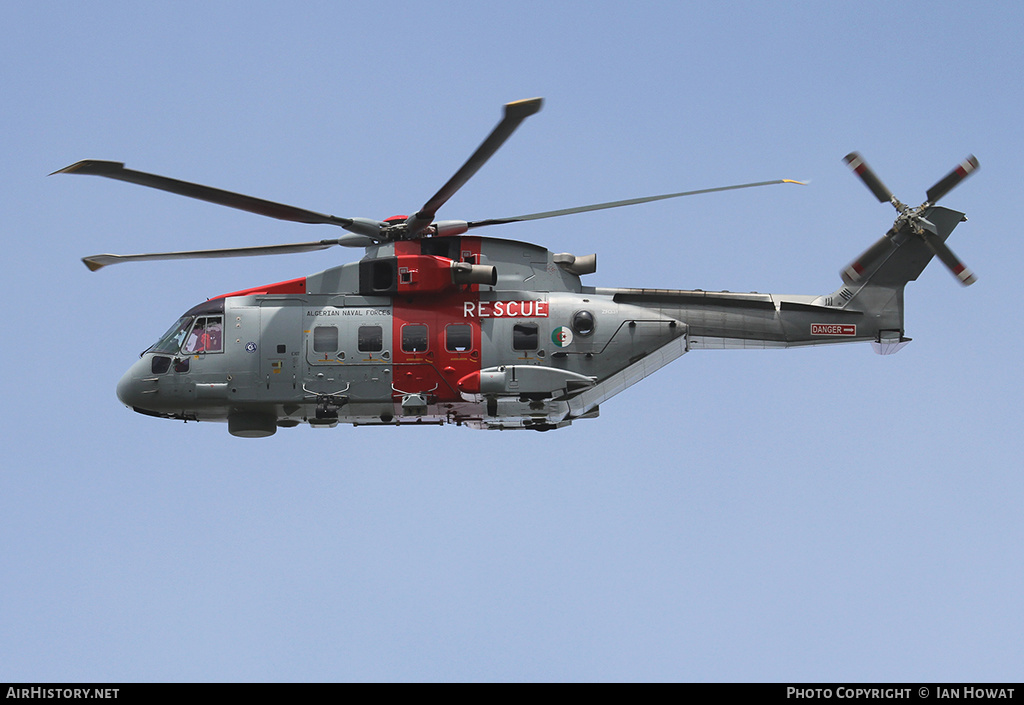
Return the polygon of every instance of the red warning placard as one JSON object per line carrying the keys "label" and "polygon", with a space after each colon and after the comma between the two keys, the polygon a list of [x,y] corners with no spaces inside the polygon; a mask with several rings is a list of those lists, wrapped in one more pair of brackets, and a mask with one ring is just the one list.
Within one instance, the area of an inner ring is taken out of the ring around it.
{"label": "red warning placard", "polygon": [[833,324],[811,323],[811,335],[836,336],[856,336],[856,324]]}

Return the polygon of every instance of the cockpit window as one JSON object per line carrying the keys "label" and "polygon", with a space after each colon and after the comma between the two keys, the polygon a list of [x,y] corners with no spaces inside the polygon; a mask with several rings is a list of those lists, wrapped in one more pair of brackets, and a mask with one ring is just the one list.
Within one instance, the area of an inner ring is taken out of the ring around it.
{"label": "cockpit window", "polygon": [[185,315],[180,318],[158,341],[145,352],[150,352],[170,354],[174,354],[178,353],[185,338],[187,332],[193,320],[193,316]]}
{"label": "cockpit window", "polygon": [[188,354],[192,354],[204,352],[222,352],[222,316],[199,316],[196,320],[181,351]]}
{"label": "cockpit window", "polygon": [[[222,343],[221,338],[224,309],[224,299],[215,299],[203,302],[193,307],[182,316],[178,320],[157,342],[143,353],[150,352],[168,354],[176,354],[182,351],[182,347],[188,340],[191,345],[191,338],[186,337],[194,321],[198,329],[200,320],[204,331],[213,324],[216,328],[216,351],[222,350]],[[213,332],[212,329],[209,333],[208,345],[212,342]],[[197,347],[194,352],[201,352]]]}

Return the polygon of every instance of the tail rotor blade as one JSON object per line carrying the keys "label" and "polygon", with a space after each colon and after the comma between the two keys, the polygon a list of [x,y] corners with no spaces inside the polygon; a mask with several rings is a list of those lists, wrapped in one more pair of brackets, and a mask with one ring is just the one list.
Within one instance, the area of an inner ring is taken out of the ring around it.
{"label": "tail rotor blade", "polygon": [[893,194],[876,175],[866,163],[858,152],[852,152],[844,157],[844,161],[851,169],[865,184],[880,202],[891,202],[893,198]]}
{"label": "tail rotor blade", "polygon": [[893,249],[893,242],[890,236],[896,231],[891,231],[876,242],[840,273],[843,279],[849,283],[855,283],[861,280],[867,270],[873,267],[885,255]]}
{"label": "tail rotor blade", "polygon": [[939,200],[979,167],[979,163],[976,157],[969,155],[965,160],[928,190],[926,196],[928,203],[935,203]]}
{"label": "tail rotor blade", "polygon": [[925,243],[963,285],[968,286],[976,282],[976,278],[973,272],[963,264],[945,243],[939,237],[929,230],[925,228],[923,235]]}

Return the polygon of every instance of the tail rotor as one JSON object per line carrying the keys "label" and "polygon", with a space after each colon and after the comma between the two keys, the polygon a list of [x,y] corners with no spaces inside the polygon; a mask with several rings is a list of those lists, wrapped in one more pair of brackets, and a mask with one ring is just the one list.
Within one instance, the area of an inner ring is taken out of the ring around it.
{"label": "tail rotor", "polygon": [[941,179],[926,192],[926,201],[916,208],[909,207],[896,198],[857,152],[852,152],[843,159],[880,202],[890,202],[899,213],[893,225],[885,237],[844,270],[844,275],[856,282],[889,248],[889,244],[902,234],[920,237],[928,247],[964,286],[975,283],[976,278],[972,271],[966,267],[939,236],[935,225],[926,218],[927,211],[979,167],[979,162],[972,154]]}

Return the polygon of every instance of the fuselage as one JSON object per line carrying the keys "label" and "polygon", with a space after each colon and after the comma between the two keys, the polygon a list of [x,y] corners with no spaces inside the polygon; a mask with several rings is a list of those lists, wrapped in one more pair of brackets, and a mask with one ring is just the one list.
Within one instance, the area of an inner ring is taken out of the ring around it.
{"label": "fuselage", "polygon": [[[120,400],[140,413],[176,419],[226,422],[234,435],[256,437],[306,422],[312,426],[453,423],[477,428],[547,430],[597,416],[600,403],[694,348],[788,346],[875,339],[886,322],[821,302],[822,297],[583,287],[574,257],[517,241],[455,236],[372,245],[363,259],[302,278],[216,297],[191,308],[127,372],[117,387]],[[473,264],[477,283],[466,283],[453,271],[456,264]]]}

